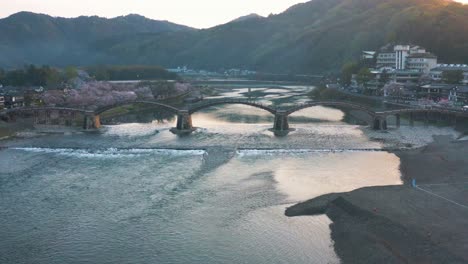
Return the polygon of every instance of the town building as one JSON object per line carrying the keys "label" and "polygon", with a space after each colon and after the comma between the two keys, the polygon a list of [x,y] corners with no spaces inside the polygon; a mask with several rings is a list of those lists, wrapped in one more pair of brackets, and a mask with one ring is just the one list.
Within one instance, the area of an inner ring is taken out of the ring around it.
{"label": "town building", "polygon": [[23,107],[24,105],[24,98],[23,96],[11,95],[5,95],[4,98],[4,102],[5,108],[11,109],[12,108]]}
{"label": "town building", "polygon": [[377,54],[376,68],[380,69],[394,69],[396,64],[396,54],[392,45],[387,45],[383,47],[382,47]]}
{"label": "town building", "polygon": [[417,53],[409,54],[406,59],[406,68],[409,70],[414,70],[425,74],[429,73],[431,69],[433,69],[437,67],[437,58],[435,55],[425,52],[427,53]]}
{"label": "town building", "polygon": [[450,84],[437,83],[433,84],[424,85],[420,87],[420,96],[437,101],[442,99],[446,99],[455,102],[460,102],[465,104],[468,103],[468,86],[464,85]]}
{"label": "town building", "polygon": [[25,106],[32,107],[36,106],[40,106],[43,104],[42,95],[44,90],[42,89],[33,88],[31,89],[27,89],[24,93],[24,102]]}
{"label": "town building", "polygon": [[420,71],[414,70],[395,70],[391,72],[391,79],[394,83],[405,84],[417,84],[422,75]]}
{"label": "town building", "polygon": [[398,70],[402,70],[406,69],[406,59],[409,54],[410,48],[412,48],[408,45],[397,45],[394,47],[395,55],[395,69]]}
{"label": "town building", "polygon": [[461,84],[468,85],[468,65],[464,64],[438,64],[437,67],[436,67],[429,72],[429,75],[433,82],[439,83],[443,81],[443,72],[450,71],[462,71],[463,73],[463,79],[461,80]]}
{"label": "town building", "polygon": [[393,46],[389,44],[381,48],[377,55],[376,68],[381,70],[385,69],[389,70],[390,69],[401,71],[406,70],[415,70],[424,73],[428,73],[429,71],[437,66],[437,57],[434,55],[428,52],[423,48],[419,46],[411,45],[397,45]]}
{"label": "town building", "polygon": [[376,53],[375,51],[362,51],[361,58],[361,59],[366,60],[373,60]]}

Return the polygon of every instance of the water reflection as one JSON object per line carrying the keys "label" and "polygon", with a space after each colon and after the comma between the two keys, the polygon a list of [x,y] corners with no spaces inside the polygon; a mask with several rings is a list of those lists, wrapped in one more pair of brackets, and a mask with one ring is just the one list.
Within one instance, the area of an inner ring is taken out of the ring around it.
{"label": "water reflection", "polygon": [[303,109],[294,113],[290,115],[290,123],[304,123],[307,119],[318,120],[338,122],[342,121],[345,115],[341,110],[336,109],[327,107],[319,106]]}

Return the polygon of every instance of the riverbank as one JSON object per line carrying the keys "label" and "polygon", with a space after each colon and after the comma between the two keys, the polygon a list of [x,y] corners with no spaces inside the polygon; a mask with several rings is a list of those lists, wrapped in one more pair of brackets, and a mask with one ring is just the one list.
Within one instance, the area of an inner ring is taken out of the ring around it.
{"label": "riverbank", "polygon": [[[336,253],[344,263],[468,263],[468,207],[468,184],[468,141],[454,141],[451,137],[436,137],[434,142],[422,148],[394,152],[401,160],[400,168],[404,184],[400,186],[372,187],[359,189],[351,192],[324,195],[286,209],[286,216],[295,216],[327,214],[333,222],[331,228]],[[417,188],[412,186],[412,179],[416,180]]]}
{"label": "riverbank", "polygon": [[21,120],[13,123],[9,123],[2,121],[0,121],[0,140],[9,139],[7,138],[15,137],[17,134],[22,132],[33,128],[29,121],[25,120]]}

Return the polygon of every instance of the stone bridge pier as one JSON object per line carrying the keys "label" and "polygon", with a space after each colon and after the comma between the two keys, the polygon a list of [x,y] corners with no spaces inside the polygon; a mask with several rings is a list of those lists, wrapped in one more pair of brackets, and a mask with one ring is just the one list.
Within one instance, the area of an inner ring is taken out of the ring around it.
{"label": "stone bridge pier", "polygon": [[290,129],[288,119],[289,113],[285,111],[278,111],[275,113],[274,124],[272,130],[276,136],[284,136],[288,134],[292,129]]}
{"label": "stone bridge pier", "polygon": [[176,127],[171,129],[170,131],[175,134],[189,134],[195,130],[192,123],[192,118],[190,113],[189,110],[179,110],[177,114],[177,123]]}
{"label": "stone bridge pier", "polygon": [[89,114],[85,114],[84,117],[83,125],[83,129],[87,130],[94,129],[98,129],[101,127],[100,116],[101,115]]}
{"label": "stone bridge pier", "polygon": [[373,125],[373,129],[376,130],[387,130],[387,117],[383,115],[379,115],[374,117]]}

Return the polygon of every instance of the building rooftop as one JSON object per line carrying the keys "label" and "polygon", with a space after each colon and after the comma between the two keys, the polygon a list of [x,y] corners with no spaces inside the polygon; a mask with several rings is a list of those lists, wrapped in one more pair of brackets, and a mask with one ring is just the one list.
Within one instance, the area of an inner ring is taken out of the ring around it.
{"label": "building rooftop", "polygon": [[468,71],[468,65],[464,64],[438,64],[436,68],[432,69],[432,71],[436,71],[453,70],[457,70]]}
{"label": "building rooftop", "polygon": [[430,84],[421,86],[422,88],[429,89],[435,89],[450,90],[457,89],[457,92],[466,93],[468,93],[468,86],[464,85],[445,84]]}
{"label": "building rooftop", "polygon": [[425,53],[415,53],[408,55],[408,58],[428,58],[437,59],[437,55],[436,57],[434,54],[427,52]]}

